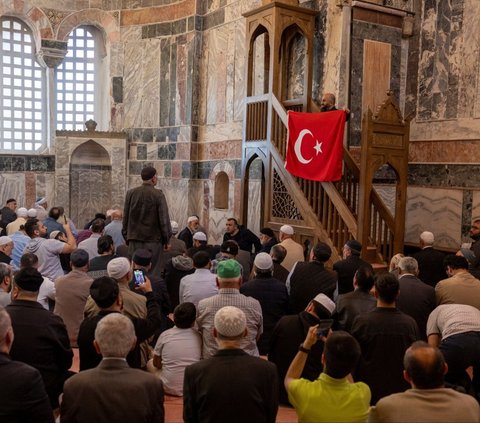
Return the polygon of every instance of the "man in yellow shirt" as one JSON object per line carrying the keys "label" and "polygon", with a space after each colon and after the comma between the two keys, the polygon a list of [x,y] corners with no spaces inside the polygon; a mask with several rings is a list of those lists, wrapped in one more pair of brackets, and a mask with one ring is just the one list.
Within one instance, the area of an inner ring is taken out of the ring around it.
{"label": "man in yellow shirt", "polygon": [[354,383],[350,374],[355,367],[361,355],[360,345],[348,332],[340,331],[331,333],[326,340],[322,360],[324,371],[317,380],[313,381],[299,378],[305,364],[310,349],[322,335],[317,334],[318,325],[310,328],[305,341],[300,346],[297,354],[290,366],[284,381],[290,403],[295,407],[299,422],[366,422],[368,414],[371,395],[369,387],[363,382]]}

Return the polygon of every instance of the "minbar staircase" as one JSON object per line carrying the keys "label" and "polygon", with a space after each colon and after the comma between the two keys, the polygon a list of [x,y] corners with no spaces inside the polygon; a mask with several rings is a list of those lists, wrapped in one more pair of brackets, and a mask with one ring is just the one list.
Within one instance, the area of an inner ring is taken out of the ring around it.
{"label": "minbar staircase", "polygon": [[[317,109],[311,97],[313,74],[313,37],[317,12],[300,6],[297,0],[262,0],[262,5],[242,15],[246,18],[246,48],[248,52],[246,71],[246,100],[243,141],[241,217],[247,223],[249,191],[249,166],[255,158],[262,158],[265,183],[263,190],[262,224],[277,230],[286,222],[294,227],[297,241],[309,245],[321,240],[330,244],[333,250],[332,261],[340,259],[343,246],[348,239],[357,239],[363,244],[362,257],[378,267],[384,268],[394,254],[403,251],[408,161],[409,122],[404,120],[390,92],[374,114],[368,109],[363,113],[361,145],[357,154],[345,147],[343,157],[343,178],[337,182],[317,182],[292,176],[284,168],[287,144],[287,110],[310,112]],[[386,163],[393,169],[396,179],[393,214],[373,186],[376,171]],[[296,69],[290,66],[292,57],[298,58],[303,53],[303,66],[301,72],[292,76]],[[301,84],[302,90],[288,90],[292,79]],[[259,90],[264,94],[256,95]]]}
{"label": "minbar staircase", "polygon": [[[349,239],[358,239],[365,247],[361,255],[378,269],[384,268],[394,254],[403,250],[406,190],[406,161],[408,154],[408,123],[403,120],[390,92],[374,116],[370,110],[366,112],[363,120],[362,143],[360,150],[360,164],[358,164],[348,149],[344,147],[343,158],[344,169],[342,179],[337,182],[321,182],[295,177],[284,169],[287,144],[287,111],[273,94],[246,98],[246,119],[244,139],[245,156],[251,156],[256,149],[261,150],[265,156],[265,185],[267,203],[265,209],[264,224],[277,229],[286,222],[295,227],[301,241],[307,240],[314,242],[321,240],[330,244],[334,249],[333,262],[340,258],[343,245]],[[386,163],[393,167],[397,176],[395,218],[373,186],[374,171]],[[281,211],[275,209],[275,196],[279,190],[273,185],[281,183],[299,213],[281,216]],[[298,105],[292,107],[291,102],[287,107],[302,110]]]}

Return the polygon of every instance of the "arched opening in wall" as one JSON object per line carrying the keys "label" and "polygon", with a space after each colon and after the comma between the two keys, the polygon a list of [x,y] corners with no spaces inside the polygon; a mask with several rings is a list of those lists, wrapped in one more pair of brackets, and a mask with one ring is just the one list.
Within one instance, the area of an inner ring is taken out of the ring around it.
{"label": "arched opening in wall", "polygon": [[264,191],[265,183],[264,166],[262,160],[258,155],[254,155],[247,165],[245,174],[246,178],[245,188],[247,191],[244,195],[244,200],[247,203],[244,208],[245,212],[244,219],[244,223],[250,230],[256,234],[258,234],[263,224],[264,206]]}
{"label": "arched opening in wall", "polygon": [[253,34],[250,42],[249,61],[249,77],[250,79],[248,96],[255,96],[268,93],[269,89],[270,56],[269,35],[267,29],[260,25]]}
{"label": "arched opening in wall", "polygon": [[393,217],[395,217],[396,199],[397,195],[398,183],[398,176],[396,171],[390,164],[386,163],[379,167],[376,171],[372,182],[373,188],[382,200],[387,207],[391,213]]}
{"label": "arched opening in wall", "polygon": [[106,37],[103,30],[91,25],[81,25],[72,30],[68,39],[67,53],[63,61],[55,70],[55,83],[56,91],[55,112],[57,129],[64,130],[84,130],[84,123],[91,119],[96,121],[100,130],[107,130],[109,122],[108,89],[109,85]]}
{"label": "arched opening in wall", "polygon": [[305,95],[306,86],[305,75],[307,45],[307,41],[297,25],[292,25],[285,30],[282,35],[282,73],[281,78],[282,84],[281,86],[282,98],[288,110],[302,111],[303,103],[303,98]]}
{"label": "arched opening in wall", "polygon": [[229,178],[227,174],[222,171],[217,174],[215,178],[214,197],[214,209],[228,209],[229,191]]}
{"label": "arched opening in wall", "polygon": [[111,202],[112,182],[112,169],[110,157],[108,153],[103,147],[93,140],[89,140],[76,148],[72,154],[70,168],[70,216],[77,226],[81,228],[98,212],[104,212],[112,206]]}

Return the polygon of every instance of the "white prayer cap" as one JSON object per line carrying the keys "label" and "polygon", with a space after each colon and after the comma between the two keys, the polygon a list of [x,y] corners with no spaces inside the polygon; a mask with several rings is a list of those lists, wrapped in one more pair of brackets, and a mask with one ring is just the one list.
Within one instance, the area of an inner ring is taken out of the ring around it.
{"label": "white prayer cap", "polygon": [[113,259],[109,262],[107,266],[107,270],[108,276],[113,278],[117,280],[122,278],[129,272],[130,268],[130,263],[128,259],[124,257],[120,257]]}
{"label": "white prayer cap", "polygon": [[294,234],[294,230],[292,226],[288,225],[283,225],[280,229],[281,232],[287,235],[292,235]]}
{"label": "white prayer cap", "polygon": [[207,241],[207,238],[205,233],[201,232],[197,232],[193,235],[193,239],[195,240],[202,241]]}
{"label": "white prayer cap", "polygon": [[245,331],[246,327],[246,317],[244,312],[240,309],[236,307],[230,306],[226,306],[217,311],[214,318],[214,326],[218,333],[223,336],[231,338],[236,337],[240,335]]}

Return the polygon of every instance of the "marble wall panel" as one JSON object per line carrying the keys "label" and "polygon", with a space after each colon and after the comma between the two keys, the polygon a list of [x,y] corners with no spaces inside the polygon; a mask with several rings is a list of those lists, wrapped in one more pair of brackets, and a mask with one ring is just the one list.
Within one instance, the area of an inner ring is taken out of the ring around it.
{"label": "marble wall panel", "polygon": [[128,128],[133,127],[142,127],[142,96],[143,92],[142,87],[142,79],[138,76],[142,74],[143,46],[145,42],[127,42],[125,45],[125,54],[124,77],[123,85],[124,91],[125,117],[124,126]]}
{"label": "marble wall panel", "polygon": [[[474,191],[471,196],[471,201],[470,205],[471,209],[471,218],[469,223],[468,221],[468,226],[473,220],[480,219],[480,191]],[[468,241],[469,242],[472,240]]]}
{"label": "marble wall panel", "polygon": [[242,140],[243,122],[236,122],[238,121],[224,124],[210,125],[206,125],[199,128],[199,139],[203,142],[219,141]]}
{"label": "marble wall panel", "polygon": [[31,204],[26,204],[26,196],[25,175],[21,173],[10,173],[2,172],[0,175],[0,203],[2,208],[9,198],[15,198],[17,201],[17,207],[25,207],[29,208]]}
{"label": "marble wall panel", "polygon": [[246,91],[245,74],[246,58],[247,54],[245,44],[245,21],[244,19],[235,22],[235,56],[233,65],[234,67],[234,97],[233,101],[234,115],[233,120],[240,121],[244,119],[244,110]]}
{"label": "marble wall panel", "polygon": [[142,87],[136,87],[142,94],[142,120],[141,126],[149,128],[152,127],[158,127],[160,124],[159,120],[160,86],[160,65],[159,61],[160,53],[160,40],[155,39],[151,39],[146,41],[143,45],[144,48],[142,58],[141,68],[142,76]]}
{"label": "marble wall panel", "polygon": [[188,216],[189,216],[194,212],[190,210],[189,203],[189,181],[185,179],[163,179],[158,182],[157,187],[163,191],[166,198],[169,210],[170,219],[179,222],[179,227],[185,227]]}
{"label": "marble wall panel", "polygon": [[250,180],[248,187],[248,206],[247,227],[254,233],[258,235],[261,228],[260,228],[262,216],[261,217],[262,206],[261,202],[262,196],[262,184],[261,180]]}
{"label": "marble wall panel", "polygon": [[480,45],[480,39],[477,28],[477,18],[480,11],[480,4],[474,0],[460,0],[453,2],[446,0],[424,2],[421,35],[421,48],[419,66],[418,110],[417,119],[422,120],[440,120],[461,117],[473,117],[477,91],[479,66],[478,57]]}
{"label": "marble wall panel", "polygon": [[228,48],[228,29],[224,26],[210,31],[208,49],[207,55],[208,59],[207,66],[207,82],[206,89],[207,93],[206,116],[206,124],[212,124],[225,122],[226,66],[227,68],[226,56],[226,52]]}
{"label": "marble wall panel", "polygon": [[395,216],[396,191],[396,185],[384,184],[374,184],[373,186],[376,191],[379,195],[393,216]]}
{"label": "marble wall panel", "polygon": [[459,247],[462,241],[461,236],[462,208],[463,194],[462,190],[418,187],[408,187],[408,196],[406,212],[406,225],[405,242],[412,243],[418,243],[419,236],[421,232],[427,230],[434,233],[437,247],[454,249]]}

